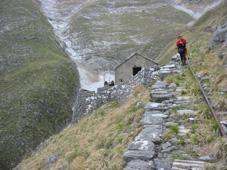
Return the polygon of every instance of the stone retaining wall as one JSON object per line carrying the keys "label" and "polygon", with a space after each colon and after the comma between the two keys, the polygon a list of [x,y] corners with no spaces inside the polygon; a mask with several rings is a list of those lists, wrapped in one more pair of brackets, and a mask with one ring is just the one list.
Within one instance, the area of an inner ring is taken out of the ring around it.
{"label": "stone retaining wall", "polygon": [[85,115],[93,111],[105,103],[109,101],[124,101],[127,99],[133,88],[139,85],[151,85],[153,81],[157,79],[158,77],[159,68],[155,69],[153,68],[149,68],[151,69],[143,69],[136,75],[131,77],[128,81],[121,84],[116,85],[112,87],[106,86],[97,90],[97,92],[88,91],[83,89],[80,89],[78,93],[76,102],[73,108],[73,114],[72,121],[75,122]]}

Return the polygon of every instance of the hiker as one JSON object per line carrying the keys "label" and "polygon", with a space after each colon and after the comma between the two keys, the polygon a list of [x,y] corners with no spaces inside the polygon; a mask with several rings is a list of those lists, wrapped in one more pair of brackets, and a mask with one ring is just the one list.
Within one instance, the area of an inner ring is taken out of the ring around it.
{"label": "hiker", "polygon": [[114,81],[110,81],[112,82],[108,85],[111,87],[115,85]]}
{"label": "hiker", "polygon": [[106,80],[104,83],[104,86],[108,86],[108,82]]}
{"label": "hiker", "polygon": [[181,60],[182,64],[182,65],[186,65],[186,56],[187,50],[186,46],[187,42],[181,35],[179,35],[176,41],[176,47],[178,48],[178,52],[180,55]]}

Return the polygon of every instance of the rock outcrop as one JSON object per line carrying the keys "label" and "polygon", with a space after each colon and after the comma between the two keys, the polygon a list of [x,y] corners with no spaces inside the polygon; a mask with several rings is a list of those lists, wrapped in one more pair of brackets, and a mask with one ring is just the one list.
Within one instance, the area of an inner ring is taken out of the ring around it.
{"label": "rock outcrop", "polygon": [[211,50],[212,49],[216,47],[221,45],[225,45],[226,47],[227,43],[227,21],[226,23],[218,27],[217,28],[214,32],[212,37],[209,42],[208,46]]}

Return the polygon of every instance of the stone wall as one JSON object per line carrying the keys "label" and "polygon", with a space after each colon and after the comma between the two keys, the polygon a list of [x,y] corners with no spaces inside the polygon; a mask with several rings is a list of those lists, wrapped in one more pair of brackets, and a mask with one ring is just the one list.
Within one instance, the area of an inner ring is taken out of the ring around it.
{"label": "stone wall", "polygon": [[131,76],[127,82],[124,82],[120,84],[118,84],[112,87],[106,86],[97,90],[97,92],[93,92],[82,89],[79,90],[76,103],[73,108],[73,114],[72,121],[75,122],[85,115],[93,111],[105,103],[109,101],[123,101],[127,99],[133,88],[139,85],[151,85],[153,81],[157,79],[158,75],[158,69],[151,68],[149,69],[142,69],[137,75],[133,76]]}

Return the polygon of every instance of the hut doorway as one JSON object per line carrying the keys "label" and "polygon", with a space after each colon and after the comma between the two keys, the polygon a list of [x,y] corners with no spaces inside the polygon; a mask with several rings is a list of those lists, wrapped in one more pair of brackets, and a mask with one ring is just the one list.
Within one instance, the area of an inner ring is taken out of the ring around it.
{"label": "hut doorway", "polygon": [[141,72],[142,67],[140,67],[134,66],[133,69],[133,76],[135,76],[140,70]]}

